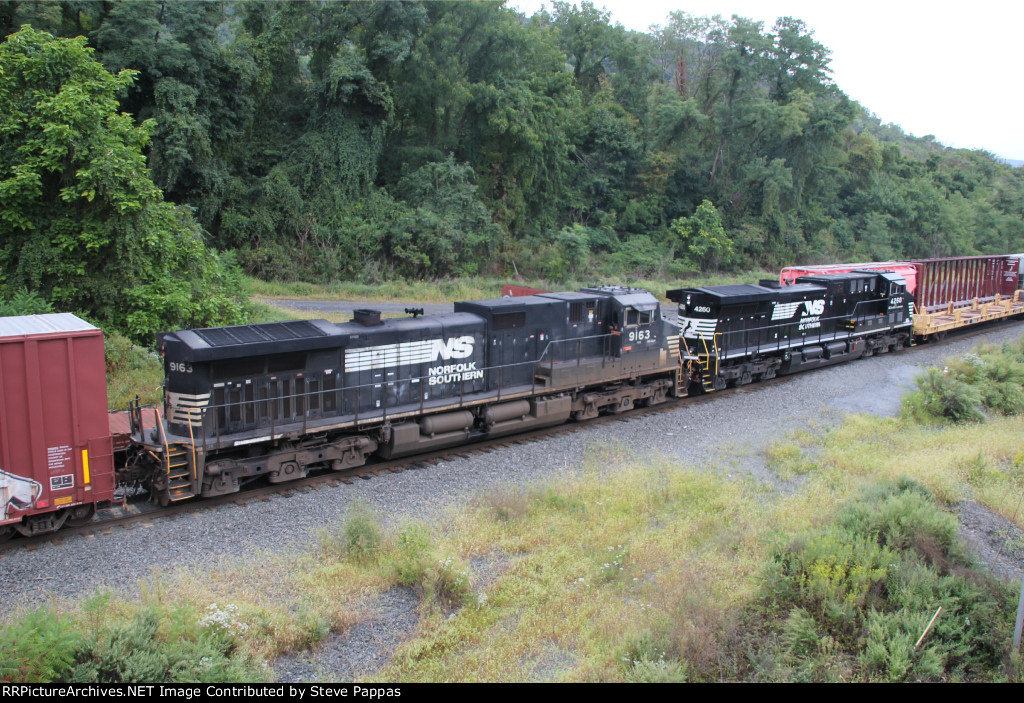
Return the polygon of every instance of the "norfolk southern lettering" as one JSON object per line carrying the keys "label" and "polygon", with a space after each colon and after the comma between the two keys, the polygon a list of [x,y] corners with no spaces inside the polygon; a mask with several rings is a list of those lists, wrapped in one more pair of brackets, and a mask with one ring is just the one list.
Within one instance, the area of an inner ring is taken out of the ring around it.
{"label": "norfolk southern lettering", "polygon": [[485,376],[483,370],[478,370],[476,362],[439,366],[428,369],[429,385],[435,385],[453,383],[481,379]]}

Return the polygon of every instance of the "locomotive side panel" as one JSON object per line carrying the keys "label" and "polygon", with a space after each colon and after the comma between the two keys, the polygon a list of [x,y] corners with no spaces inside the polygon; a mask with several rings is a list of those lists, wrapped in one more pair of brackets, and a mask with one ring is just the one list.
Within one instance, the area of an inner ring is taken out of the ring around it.
{"label": "locomotive side panel", "polygon": [[387,324],[350,333],[347,347],[339,351],[344,359],[344,416],[357,414],[365,419],[419,407],[430,408],[484,391],[487,384],[483,320],[471,315],[449,314],[419,319],[392,320]]}

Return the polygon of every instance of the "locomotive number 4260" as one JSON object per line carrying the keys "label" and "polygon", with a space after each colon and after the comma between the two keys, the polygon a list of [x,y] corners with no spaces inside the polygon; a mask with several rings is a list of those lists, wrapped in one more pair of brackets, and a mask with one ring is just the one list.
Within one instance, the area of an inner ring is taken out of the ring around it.
{"label": "locomotive number 4260", "polygon": [[191,365],[184,362],[170,362],[170,371],[175,372],[188,373],[192,373],[193,369]]}

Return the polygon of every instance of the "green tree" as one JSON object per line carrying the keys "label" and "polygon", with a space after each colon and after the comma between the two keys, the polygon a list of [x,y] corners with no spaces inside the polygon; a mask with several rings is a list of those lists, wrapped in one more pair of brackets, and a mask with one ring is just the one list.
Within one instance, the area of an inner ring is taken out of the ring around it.
{"label": "green tree", "polygon": [[613,55],[615,45],[622,41],[626,30],[620,25],[610,25],[610,13],[606,10],[598,10],[593,3],[586,0],[577,5],[559,0],[554,0],[553,26],[557,33],[559,46],[566,54],[573,73],[574,82],[587,98],[598,92],[601,77],[607,75],[607,65]]}
{"label": "green tree", "polygon": [[398,183],[396,191],[410,208],[407,214],[395,221],[389,232],[386,244],[389,256],[397,261],[402,260],[402,271],[420,277],[476,274],[491,264],[489,256],[500,236],[500,228],[492,222],[490,214],[477,197],[474,172],[468,165],[457,163],[450,156],[446,161],[429,163],[410,173]]}
{"label": "green tree", "polygon": [[703,271],[716,271],[729,265],[734,252],[733,242],[727,235],[723,226],[720,214],[711,201],[705,199],[691,217],[680,218],[672,222],[671,228],[676,236],[676,242],[684,258]]}
{"label": "green tree", "polygon": [[93,57],[84,37],[62,40],[26,26],[0,46],[0,291],[37,290],[58,309],[81,311],[99,322],[121,328],[142,340],[161,328],[202,325],[239,319],[240,308],[223,289],[229,275],[225,262],[204,246],[199,231],[187,211],[165,202],[149,175],[142,152],[156,126],[150,121],[137,126],[130,115],[119,112],[116,95],[132,83],[133,71],[111,75]]}

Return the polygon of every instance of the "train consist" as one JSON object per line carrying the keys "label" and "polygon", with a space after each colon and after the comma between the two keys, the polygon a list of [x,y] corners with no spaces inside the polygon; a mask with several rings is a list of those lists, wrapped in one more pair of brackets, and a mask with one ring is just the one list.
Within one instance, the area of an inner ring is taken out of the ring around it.
{"label": "train consist", "polygon": [[[358,310],[350,323],[315,320],[176,331],[160,335],[158,345],[165,363],[163,408],[146,409],[133,402],[126,416],[107,414],[101,331],[69,314],[0,319],[0,537],[40,534],[90,520],[96,509],[114,501],[115,486],[141,487],[158,503],[229,494],[257,478],[280,483],[305,476],[310,470],[339,470],[362,465],[372,457],[392,458],[630,409],[699,391],[708,391],[900,348],[915,340],[917,319],[928,312],[914,296],[934,287],[893,262],[784,273],[779,282],[672,290],[667,296],[679,305],[679,323],[663,319],[658,298],[638,288],[604,287],[456,303],[451,314],[386,320],[373,310]],[[1024,314],[1015,278],[989,297],[974,283],[953,288],[971,302],[949,301],[944,311],[968,319],[979,307],[998,316]],[[982,269],[1009,276],[1010,263],[947,268],[955,274]]]}
{"label": "train consist", "polygon": [[[371,456],[396,457],[522,431],[658,403],[685,393],[690,378],[678,345],[678,327],[662,318],[659,300],[642,289],[603,287],[525,297],[456,303],[452,314],[384,320],[375,311],[360,311],[345,325],[315,320],[178,331],[161,335],[158,342],[165,361],[164,405],[150,416],[135,403],[129,410],[131,439],[115,469],[118,484],[142,486],[160,503],[231,493],[260,476],[274,483],[300,478],[313,469],[338,470],[361,465]],[[83,520],[112,495],[111,474],[103,468],[103,490],[98,490],[97,457],[111,455],[111,437],[77,429],[86,419],[105,417],[105,387],[82,389],[74,385],[87,377],[103,386],[104,372],[100,331],[71,316],[10,317],[0,329],[0,369],[3,373],[4,412],[0,422],[0,496],[5,504],[0,533],[29,535],[58,529],[67,519]],[[26,393],[46,394],[46,404],[25,423],[13,420]],[[41,380],[36,386],[9,388],[8,381],[28,369]],[[99,342],[99,355],[78,345],[80,335]],[[42,355],[40,344],[63,346],[63,356]],[[63,383],[46,386],[49,367],[58,369]],[[47,408],[66,406],[74,411],[50,418]],[[30,321],[31,330],[10,321]],[[65,428],[55,435],[50,430],[58,423]]]}

